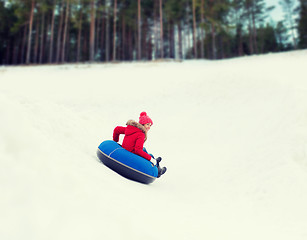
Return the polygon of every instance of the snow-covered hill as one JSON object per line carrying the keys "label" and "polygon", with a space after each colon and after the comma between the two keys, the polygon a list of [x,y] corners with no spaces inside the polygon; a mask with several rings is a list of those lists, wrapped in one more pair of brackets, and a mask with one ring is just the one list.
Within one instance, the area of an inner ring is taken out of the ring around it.
{"label": "snow-covered hill", "polygon": [[[0,67],[0,191],[0,240],[39,240],[128,239],[231,240],[307,240],[307,80],[306,76],[307,50],[291,52],[218,61],[148,62],[109,64],[14,67]],[[96,156],[96,150],[101,141],[112,138],[113,127],[124,124],[130,119],[138,119],[140,111],[146,111],[154,122],[145,147],[156,156],[162,156],[164,165],[168,167],[167,174],[149,186],[130,181],[118,175],[99,162]]]}

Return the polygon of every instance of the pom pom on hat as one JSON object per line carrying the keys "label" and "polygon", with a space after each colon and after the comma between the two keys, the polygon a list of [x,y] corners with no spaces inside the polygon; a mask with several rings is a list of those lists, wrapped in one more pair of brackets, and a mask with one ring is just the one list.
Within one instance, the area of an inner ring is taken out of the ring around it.
{"label": "pom pom on hat", "polygon": [[142,112],[140,115],[139,119],[139,123],[143,125],[148,124],[146,123],[151,123],[152,126],[153,124],[153,122],[149,116],[148,117],[146,112]]}

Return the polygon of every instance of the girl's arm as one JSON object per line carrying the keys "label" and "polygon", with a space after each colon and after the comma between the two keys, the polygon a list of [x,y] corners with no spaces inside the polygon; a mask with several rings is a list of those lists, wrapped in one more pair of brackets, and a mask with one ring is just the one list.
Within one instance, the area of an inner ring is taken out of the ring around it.
{"label": "girl's arm", "polygon": [[117,126],[114,130],[113,133],[113,140],[116,142],[120,141],[119,140],[119,136],[120,134],[124,134],[125,132],[126,127]]}

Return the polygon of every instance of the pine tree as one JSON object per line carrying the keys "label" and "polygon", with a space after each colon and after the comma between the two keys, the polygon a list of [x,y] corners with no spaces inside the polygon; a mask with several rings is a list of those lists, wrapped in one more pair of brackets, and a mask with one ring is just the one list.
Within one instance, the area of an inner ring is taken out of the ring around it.
{"label": "pine tree", "polygon": [[65,19],[64,25],[63,42],[61,58],[61,61],[64,62],[65,62],[65,56],[66,48],[67,36],[68,22],[69,16],[70,0],[66,0],[66,4]]}
{"label": "pine tree", "polygon": [[295,1],[293,0],[282,0],[279,2],[283,9],[285,16],[286,27],[287,25],[291,34],[294,48],[296,49],[297,47],[297,41],[295,35],[295,28],[296,30],[295,22],[296,20],[294,19],[296,6],[295,5]]}
{"label": "pine tree", "polygon": [[259,47],[257,41],[257,29],[264,21],[267,17],[269,12],[275,8],[271,6],[267,8],[264,0],[245,0],[244,4],[245,12],[245,17],[248,22],[249,42],[250,55],[251,54],[258,53]]}
{"label": "pine tree", "polygon": [[29,19],[29,27],[28,40],[27,51],[26,60],[26,64],[29,64],[31,60],[30,58],[31,56],[31,51],[32,43],[31,45],[32,40],[32,36],[33,20],[34,16],[35,2],[36,1],[32,0],[31,3],[31,7]]}
{"label": "pine tree", "polygon": [[300,0],[299,17],[298,25],[299,43],[299,47],[302,48],[307,48],[307,0]]}
{"label": "pine tree", "polygon": [[164,58],[164,44],[163,29],[163,3],[162,1],[164,0],[159,0],[159,10],[160,26],[160,39],[161,45],[160,50],[161,52],[160,51],[161,58]]}
{"label": "pine tree", "polygon": [[243,29],[245,17],[244,12],[244,5],[243,1],[239,0],[234,0],[232,3],[232,8],[230,14],[231,15],[233,24],[236,32],[234,41],[236,51],[235,49],[235,52],[239,55],[237,56],[242,56],[243,54],[243,33],[244,29]]}
{"label": "pine tree", "polygon": [[227,0],[220,0],[216,1],[212,0],[209,0],[205,2],[205,17],[207,20],[205,27],[210,31],[211,51],[211,58],[213,59],[217,59],[217,51],[218,53],[217,44],[217,39],[218,33],[224,31],[223,28],[227,28],[228,23],[227,22],[227,16],[230,9],[230,2]]}
{"label": "pine tree", "polygon": [[283,21],[279,21],[276,26],[275,32],[276,38],[278,45],[278,50],[281,51],[285,50],[286,49],[285,46],[287,44],[288,40],[288,36],[286,27],[284,25]]}
{"label": "pine tree", "polygon": [[194,58],[197,58],[197,46],[196,33],[197,35],[196,31],[196,27],[197,29],[196,24],[196,0],[192,0],[192,5],[193,21],[193,46],[194,54]]}
{"label": "pine tree", "polygon": [[113,61],[117,60],[116,59],[116,31],[117,15],[117,0],[114,0],[114,5],[113,9],[114,7],[113,23]]}
{"label": "pine tree", "polygon": [[95,25],[96,13],[95,6],[96,2],[95,0],[91,0],[90,4],[91,4],[90,25],[90,59],[89,59],[92,63],[95,59]]}
{"label": "pine tree", "polygon": [[54,37],[55,20],[56,4],[56,0],[53,0],[52,13],[52,18],[50,26],[50,32],[49,49],[49,63],[52,63],[53,61],[53,53]]}
{"label": "pine tree", "polygon": [[9,43],[12,37],[12,25],[13,27],[13,33],[17,33],[21,27],[21,23],[20,23],[15,15],[16,9],[18,8],[17,5],[10,5],[9,7],[5,7],[5,6],[4,2],[0,2],[0,18],[1,16],[0,23],[0,64],[10,64],[11,60],[10,55],[11,55],[9,47]]}

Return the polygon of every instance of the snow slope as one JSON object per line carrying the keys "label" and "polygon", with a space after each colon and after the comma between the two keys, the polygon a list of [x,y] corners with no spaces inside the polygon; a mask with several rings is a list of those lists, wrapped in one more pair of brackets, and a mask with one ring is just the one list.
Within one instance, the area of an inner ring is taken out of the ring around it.
{"label": "snow slope", "polygon": [[[284,53],[239,58],[219,61],[144,62],[112,64],[73,64],[56,66],[0,67],[0,192],[0,239],[11,240],[27,239],[32,240],[137,239],[158,240],[162,239],[259,240],[307,240],[307,85],[305,71],[307,60],[307,50]],[[130,119],[137,120],[140,112],[145,110],[152,118],[154,123],[145,146],[154,155],[163,157],[163,162],[168,168],[167,174],[149,186],[130,181],[118,175],[99,162],[96,156],[96,150],[101,141],[112,138],[113,127],[123,125]]]}

